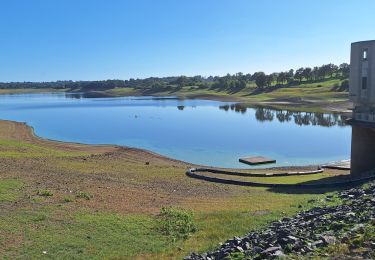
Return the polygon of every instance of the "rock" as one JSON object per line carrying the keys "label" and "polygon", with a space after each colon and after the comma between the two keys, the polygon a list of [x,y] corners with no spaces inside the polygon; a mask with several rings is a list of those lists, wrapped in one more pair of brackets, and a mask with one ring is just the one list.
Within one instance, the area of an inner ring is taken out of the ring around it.
{"label": "rock", "polygon": [[325,244],[332,245],[336,243],[336,238],[334,236],[330,236],[324,235],[320,237],[322,238],[321,239]]}
{"label": "rock", "polygon": [[245,250],[249,250],[251,248],[251,244],[249,242],[245,242],[243,246],[241,247]]}
{"label": "rock", "polygon": [[343,238],[342,236],[341,242],[344,243],[348,243],[350,239],[349,238],[348,236],[344,236]]}
{"label": "rock", "polygon": [[284,251],[278,250],[272,254],[272,256],[277,257],[285,257],[286,255],[282,252]]}
{"label": "rock", "polygon": [[288,236],[287,238],[291,241],[295,242],[299,241],[299,239],[293,236]]}
{"label": "rock", "polygon": [[236,248],[237,253],[238,252],[244,252],[244,249],[242,247],[238,246]]}
{"label": "rock", "polygon": [[253,248],[253,252],[257,254],[258,254],[264,251],[264,249],[263,248],[258,246],[254,246]]}
{"label": "rock", "polygon": [[270,247],[260,253],[263,255],[267,255],[275,253],[277,251],[281,250],[281,247]]}
{"label": "rock", "polygon": [[323,240],[319,240],[312,243],[313,248],[314,247],[320,247],[324,245],[324,241]]}

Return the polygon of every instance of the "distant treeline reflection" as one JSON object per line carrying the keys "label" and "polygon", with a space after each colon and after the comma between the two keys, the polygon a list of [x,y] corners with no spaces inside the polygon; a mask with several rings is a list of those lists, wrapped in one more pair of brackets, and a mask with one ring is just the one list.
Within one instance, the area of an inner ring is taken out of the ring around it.
{"label": "distant treeline reflection", "polygon": [[[328,127],[336,126],[347,126],[346,121],[347,117],[343,115],[337,114],[314,113],[310,112],[296,112],[285,110],[270,109],[261,107],[257,107],[259,108],[255,108],[255,116],[257,120],[263,122],[268,121],[272,121],[276,118],[280,123],[287,122],[293,122],[298,125],[316,125]],[[234,111],[238,113],[245,114],[248,108],[242,105],[238,104],[228,105],[220,106],[219,108],[226,111]]]}

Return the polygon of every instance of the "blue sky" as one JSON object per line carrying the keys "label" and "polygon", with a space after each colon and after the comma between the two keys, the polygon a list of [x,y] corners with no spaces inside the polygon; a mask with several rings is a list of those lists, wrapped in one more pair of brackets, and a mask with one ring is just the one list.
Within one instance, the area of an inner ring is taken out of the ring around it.
{"label": "blue sky", "polygon": [[0,81],[94,80],[140,78],[155,76],[186,75],[223,75],[227,73],[264,71],[268,73],[306,66],[312,66],[332,62],[337,64],[349,61],[350,43],[354,41],[375,39],[375,1],[369,0],[241,0],[83,0],[0,0]]}

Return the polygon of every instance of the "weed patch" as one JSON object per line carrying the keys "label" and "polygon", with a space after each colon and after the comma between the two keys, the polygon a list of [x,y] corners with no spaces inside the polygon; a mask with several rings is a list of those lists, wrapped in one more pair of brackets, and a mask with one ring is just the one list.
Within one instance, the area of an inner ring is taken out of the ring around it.
{"label": "weed patch", "polygon": [[169,237],[174,241],[182,239],[186,239],[193,233],[197,230],[196,226],[193,219],[193,213],[194,212],[179,208],[163,207],[160,212],[160,229],[163,234]]}
{"label": "weed patch", "polygon": [[83,192],[79,191],[78,193],[77,191],[76,198],[80,198],[84,199],[89,200],[93,198],[93,195],[88,192]]}
{"label": "weed patch", "polygon": [[38,190],[37,195],[45,197],[53,196],[53,195],[52,191],[48,190]]}

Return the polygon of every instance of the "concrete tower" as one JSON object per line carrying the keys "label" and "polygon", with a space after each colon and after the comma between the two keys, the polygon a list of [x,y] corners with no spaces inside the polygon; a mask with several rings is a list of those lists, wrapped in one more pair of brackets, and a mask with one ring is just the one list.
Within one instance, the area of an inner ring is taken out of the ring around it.
{"label": "concrete tower", "polygon": [[375,169],[375,40],[371,41],[365,41],[352,43],[351,48],[350,75],[350,98],[354,105],[353,113],[351,122],[352,126],[352,140],[351,163],[351,173],[357,175],[365,173],[371,170]]}

